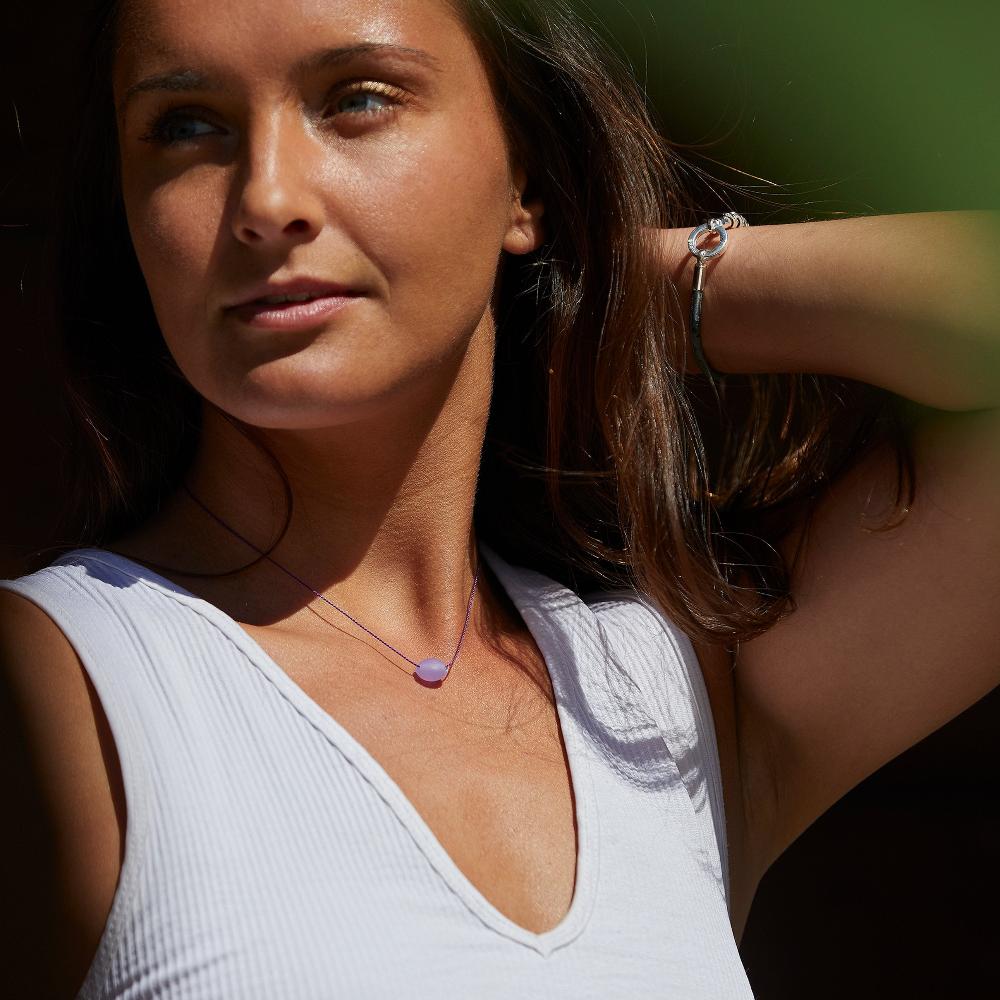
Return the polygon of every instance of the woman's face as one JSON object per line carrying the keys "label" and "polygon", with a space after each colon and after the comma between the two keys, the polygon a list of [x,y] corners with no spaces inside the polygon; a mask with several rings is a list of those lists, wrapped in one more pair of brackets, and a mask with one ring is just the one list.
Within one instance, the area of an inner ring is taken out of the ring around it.
{"label": "woman's face", "polygon": [[[363,419],[387,404],[452,373],[474,334],[492,337],[489,302],[501,250],[528,252],[540,242],[535,217],[519,203],[524,178],[513,168],[484,67],[466,30],[445,0],[136,0],[126,8],[114,77],[125,205],[131,234],[165,340],[186,377],[204,397],[243,421],[264,428],[314,428]],[[310,302],[262,303],[260,298],[291,294],[315,296]]]}

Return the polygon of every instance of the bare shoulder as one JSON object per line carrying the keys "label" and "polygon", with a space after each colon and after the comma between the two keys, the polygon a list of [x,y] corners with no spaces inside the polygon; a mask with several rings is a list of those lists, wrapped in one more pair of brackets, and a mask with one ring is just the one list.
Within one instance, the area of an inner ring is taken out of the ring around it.
{"label": "bare shoulder", "polygon": [[7,820],[0,828],[5,928],[0,937],[0,957],[12,995],[75,996],[94,956],[110,908],[120,869],[124,808],[120,772],[106,718],[76,651],[52,619],[30,599],[0,588],[0,786]]}

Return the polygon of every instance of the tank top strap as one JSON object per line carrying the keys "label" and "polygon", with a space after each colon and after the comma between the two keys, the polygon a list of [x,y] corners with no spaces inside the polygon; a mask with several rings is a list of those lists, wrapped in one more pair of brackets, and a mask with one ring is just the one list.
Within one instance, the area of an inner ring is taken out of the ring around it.
{"label": "tank top strap", "polygon": [[584,595],[584,599],[594,612],[617,663],[636,685],[678,771],[691,806],[689,817],[690,845],[702,865],[716,878],[728,906],[730,891],[726,824],[720,766],[712,709],[701,668],[691,642],[656,603],[630,589]]}
{"label": "tank top strap", "polygon": [[[74,550],[48,566],[21,578],[0,580],[0,587],[20,595],[38,606],[59,628],[76,652],[99,697],[125,768],[133,767],[147,757],[145,728],[149,725],[141,704],[148,695],[153,654],[136,614],[136,601],[124,598],[129,585],[136,583],[110,562],[97,562],[88,558],[90,550]],[[129,781],[126,774],[126,784],[138,789],[145,786],[145,782]],[[133,811],[129,802],[130,823],[139,810]]]}
{"label": "tank top strap", "polygon": [[154,752],[150,743],[148,701],[156,692],[151,653],[136,625],[134,601],[118,600],[132,581],[113,565],[79,558],[86,550],[78,550],[60,557],[55,563],[18,579],[0,579],[0,586],[33,602],[55,623],[77,653],[84,670],[94,688],[111,731],[122,775],[127,817],[123,861],[114,898],[98,951],[77,996],[83,1000],[104,995],[100,984],[110,981],[121,943],[127,938],[137,907],[154,806],[150,796],[155,780]]}

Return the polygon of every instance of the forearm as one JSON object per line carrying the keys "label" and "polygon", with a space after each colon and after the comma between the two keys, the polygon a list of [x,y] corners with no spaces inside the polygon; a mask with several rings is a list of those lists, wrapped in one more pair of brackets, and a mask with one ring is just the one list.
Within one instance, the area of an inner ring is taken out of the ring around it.
{"label": "forearm", "polygon": [[[704,353],[714,368],[725,373],[801,372],[841,375],[880,386],[930,407],[959,410],[1000,406],[1000,224],[1000,212],[937,212],[741,228],[730,231],[727,251],[708,263],[701,330]],[[662,231],[664,262],[680,291],[686,319],[694,261],[685,246],[689,229]],[[697,371],[689,346],[687,368]]]}

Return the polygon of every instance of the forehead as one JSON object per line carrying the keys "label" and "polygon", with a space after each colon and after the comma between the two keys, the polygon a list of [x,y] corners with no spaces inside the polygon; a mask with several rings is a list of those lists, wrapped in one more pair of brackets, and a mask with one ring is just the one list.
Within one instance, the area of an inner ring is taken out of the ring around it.
{"label": "forehead", "polygon": [[470,57],[474,50],[452,0],[124,0],[115,63],[115,89],[127,86],[136,75],[154,66],[178,61],[245,70],[263,75],[278,74],[301,58],[305,51],[323,46],[369,42],[418,48],[430,52],[442,62]]}

